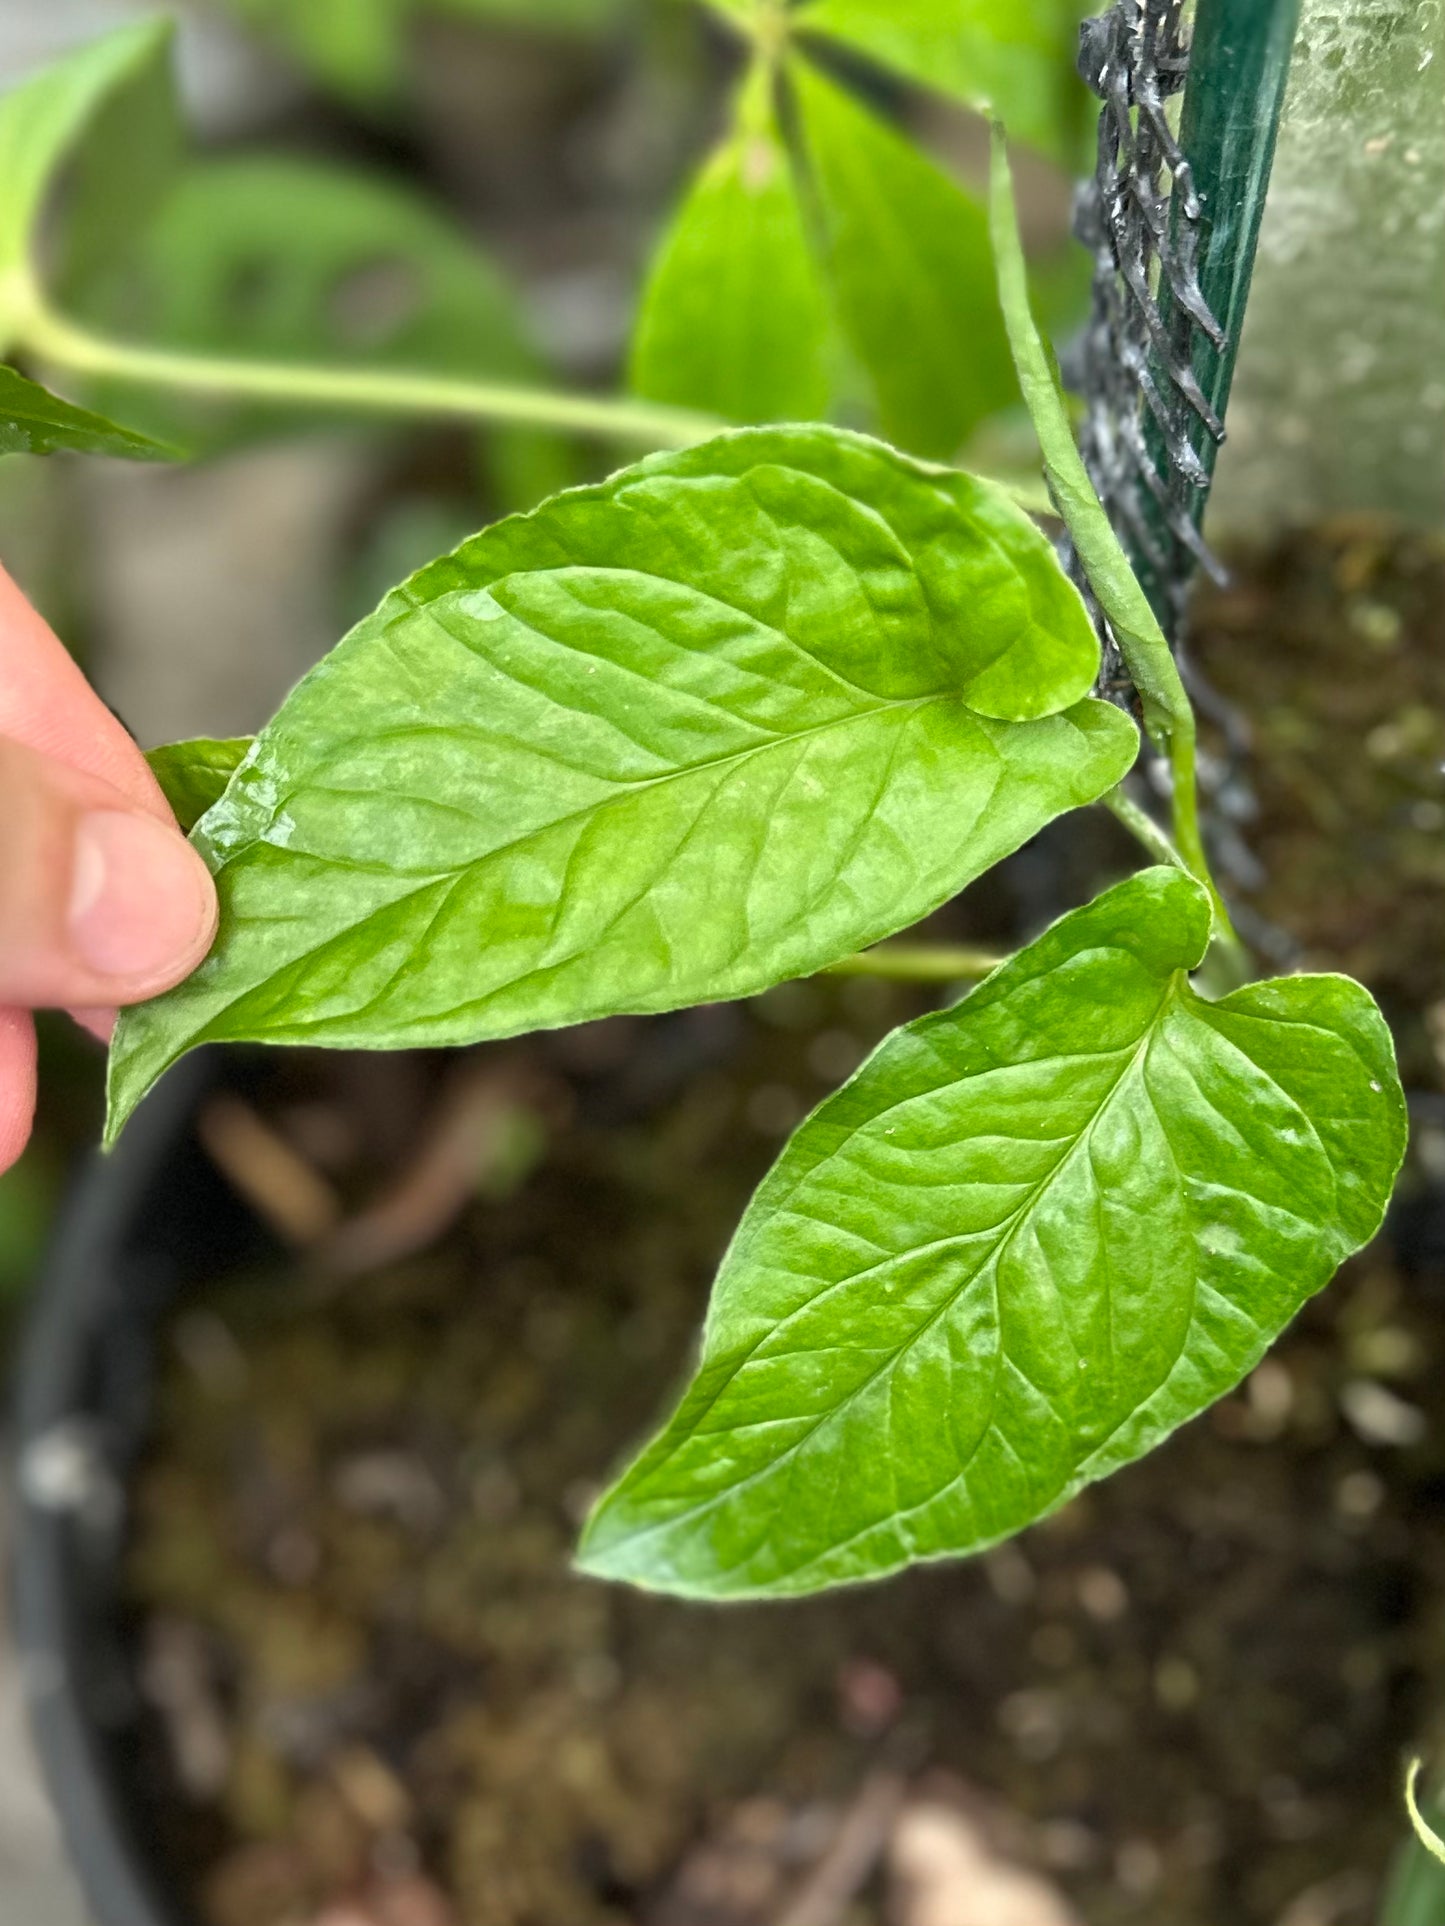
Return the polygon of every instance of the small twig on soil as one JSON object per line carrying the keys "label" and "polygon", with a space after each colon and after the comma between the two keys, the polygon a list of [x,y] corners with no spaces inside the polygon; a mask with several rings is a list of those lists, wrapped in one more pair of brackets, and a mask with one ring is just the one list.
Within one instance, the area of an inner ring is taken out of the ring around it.
{"label": "small twig on soil", "polygon": [[204,1149],[224,1176],[285,1244],[309,1251],[332,1231],[342,1217],[341,1199],[321,1175],[243,1099],[225,1093],[211,1098],[201,1109],[196,1128]]}
{"label": "small twig on soil", "polygon": [[831,1846],[778,1919],[777,1926],[837,1926],[880,1862],[905,1801],[907,1782],[897,1773],[881,1771],[869,1776],[842,1820]]}
{"label": "small twig on soil", "polygon": [[231,1735],[215,1681],[206,1637],[196,1625],[169,1615],[159,1615],[148,1624],[141,1668],[142,1690],[165,1728],[178,1779],[187,1796],[196,1803],[217,1800],[225,1789],[231,1766]]}
{"label": "small twig on soil", "polygon": [[332,1278],[352,1277],[425,1250],[440,1239],[472,1201],[504,1176],[520,1123],[539,1127],[555,1113],[564,1099],[562,1089],[519,1060],[501,1061],[490,1055],[464,1065],[419,1144],[416,1155],[383,1193],[336,1229],[316,1254],[319,1267]]}
{"label": "small twig on soil", "polygon": [[1000,1854],[984,1822],[957,1806],[925,1798],[911,1804],[899,1819],[890,1842],[890,1916],[902,1926],[1081,1926],[1078,1917],[1052,1882]]}

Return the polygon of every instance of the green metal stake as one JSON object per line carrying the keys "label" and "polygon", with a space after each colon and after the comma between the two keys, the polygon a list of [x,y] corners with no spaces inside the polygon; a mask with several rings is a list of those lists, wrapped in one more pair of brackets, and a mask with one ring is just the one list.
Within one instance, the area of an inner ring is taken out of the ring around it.
{"label": "green metal stake", "polygon": [[[1217,348],[1174,307],[1166,287],[1160,293],[1166,327],[1187,341],[1192,334],[1194,373],[1219,422],[1226,419],[1299,15],[1300,0],[1198,0],[1180,137],[1203,209],[1199,256],[1199,283],[1205,302],[1225,334],[1225,347]],[[1202,421],[1193,420],[1188,435],[1207,475],[1213,476],[1219,446]],[[1145,569],[1146,585],[1161,614],[1167,605],[1166,585],[1152,580]],[[1199,487],[1191,504],[1196,527],[1202,524],[1209,491]],[[1150,423],[1151,449],[1162,464],[1162,448]]]}

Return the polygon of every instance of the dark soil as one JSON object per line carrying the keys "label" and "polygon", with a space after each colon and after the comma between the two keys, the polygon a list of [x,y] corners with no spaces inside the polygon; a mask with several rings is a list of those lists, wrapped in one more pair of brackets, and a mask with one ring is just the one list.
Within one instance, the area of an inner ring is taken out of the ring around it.
{"label": "dark soil", "polygon": [[[941,1926],[901,1885],[877,1811],[930,1800],[1055,1880],[1090,1926],[1365,1926],[1400,1822],[1397,1771],[1445,1670],[1445,1435],[1432,1389],[1445,1362],[1444,1130],[1437,1119],[1445,1022],[1445,554],[1371,529],[1338,528],[1267,559],[1206,611],[1197,651],[1211,678],[1254,722],[1256,914],[1309,957],[1369,979],[1398,1025],[1422,1146],[1394,1240],[1357,1259],[1241,1390],[1148,1459],[988,1558],[798,1605],[708,1611],[603,1587],[570,1575],[567,1552],[598,1481],[656,1417],[685,1367],[712,1269],[747,1195],[791,1124],[917,1003],[873,985],[795,987],[740,1010],[592,1030],[457,1062],[287,1059],[271,1072],[261,1111],[353,1212],[402,1168],[411,1190],[381,1222],[414,1243],[448,1198],[423,1150],[428,1120],[469,1087],[503,1093],[481,1188],[432,1248],[345,1281],[345,1231],[294,1266],[196,1291],[173,1319],[151,1453],[138,1488],[129,1572],[157,1838],[208,1926],[866,1926]],[[958,1906],[945,1926],[990,1926]]]}

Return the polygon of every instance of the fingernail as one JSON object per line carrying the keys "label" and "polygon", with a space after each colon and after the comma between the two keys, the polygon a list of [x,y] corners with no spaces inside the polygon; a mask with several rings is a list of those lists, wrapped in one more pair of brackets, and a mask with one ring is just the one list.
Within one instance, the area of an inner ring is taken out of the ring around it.
{"label": "fingernail", "polygon": [[119,811],[96,811],[81,817],[76,830],[68,921],[70,937],[78,958],[99,976],[140,985],[179,974],[200,955],[214,922],[214,891],[203,862],[175,830],[148,816]]}

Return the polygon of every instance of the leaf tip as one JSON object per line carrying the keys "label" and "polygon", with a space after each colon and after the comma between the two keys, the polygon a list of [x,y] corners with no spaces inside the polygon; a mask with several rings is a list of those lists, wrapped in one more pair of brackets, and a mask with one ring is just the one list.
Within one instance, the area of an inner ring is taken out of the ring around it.
{"label": "leaf tip", "polygon": [[681,1548],[669,1526],[676,1521],[659,1519],[634,1499],[631,1473],[625,1473],[597,1501],[584,1524],[572,1559],[573,1569],[586,1578],[628,1586],[649,1594],[684,1599],[697,1603],[725,1602],[733,1593],[719,1568],[708,1558],[673,1556]]}
{"label": "leaf tip", "polygon": [[125,1128],[150,1086],[150,1082],[134,1073],[126,1047],[129,1011],[122,1010],[111,1043],[107,1062],[105,1102],[106,1106],[101,1139],[101,1150],[107,1154],[115,1149]]}
{"label": "leaf tip", "polygon": [[573,1556],[573,1568],[579,1575],[602,1582],[625,1583],[637,1589],[658,1593],[676,1590],[666,1582],[666,1574],[651,1561],[638,1559],[629,1549],[636,1537],[626,1517],[626,1507],[617,1505],[618,1488],[600,1498],[585,1524]]}

